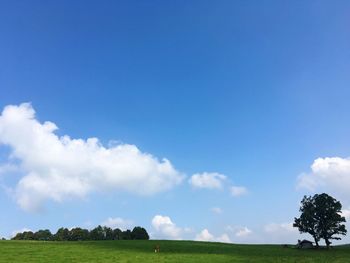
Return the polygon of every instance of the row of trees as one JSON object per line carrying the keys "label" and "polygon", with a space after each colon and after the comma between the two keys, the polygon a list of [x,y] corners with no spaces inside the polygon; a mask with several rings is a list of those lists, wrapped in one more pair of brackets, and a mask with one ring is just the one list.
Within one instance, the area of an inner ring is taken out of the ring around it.
{"label": "row of trees", "polygon": [[105,227],[99,226],[89,231],[89,230],[77,227],[72,229],[62,228],[58,229],[57,234],[52,234],[49,229],[43,230],[38,230],[37,232],[27,231],[21,233],[17,233],[15,237],[12,238],[12,240],[29,240],[52,241],[76,241],[99,240],[148,240],[149,236],[145,228],[137,226],[132,230],[127,230],[123,231],[118,228],[114,229],[104,226]]}

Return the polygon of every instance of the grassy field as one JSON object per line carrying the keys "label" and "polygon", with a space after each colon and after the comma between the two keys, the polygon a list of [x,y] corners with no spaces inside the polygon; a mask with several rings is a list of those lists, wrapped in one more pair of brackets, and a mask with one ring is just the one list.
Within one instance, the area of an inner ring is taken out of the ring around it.
{"label": "grassy field", "polygon": [[[153,241],[113,241],[81,242],[50,242],[28,241],[0,241],[0,262],[10,263],[15,262],[27,263],[32,262],[93,262],[97,263],[114,262],[150,262],[154,263],[163,262],[204,262],[208,263],[223,262],[242,262],[246,263],[253,262],[286,262],[300,263],[313,262],[317,263],[328,262],[350,262],[350,246],[343,246],[335,247],[329,250],[299,250],[291,247],[285,248],[280,245],[242,245],[215,243],[184,241]],[[154,253],[153,249],[156,244],[159,244],[161,249],[160,253]]]}

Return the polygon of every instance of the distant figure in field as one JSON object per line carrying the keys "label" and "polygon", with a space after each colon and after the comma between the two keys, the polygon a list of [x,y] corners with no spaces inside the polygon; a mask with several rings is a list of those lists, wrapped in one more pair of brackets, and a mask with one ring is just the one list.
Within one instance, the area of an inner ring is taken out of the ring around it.
{"label": "distant figure in field", "polygon": [[160,245],[156,245],[154,249],[155,254],[156,253],[160,252]]}

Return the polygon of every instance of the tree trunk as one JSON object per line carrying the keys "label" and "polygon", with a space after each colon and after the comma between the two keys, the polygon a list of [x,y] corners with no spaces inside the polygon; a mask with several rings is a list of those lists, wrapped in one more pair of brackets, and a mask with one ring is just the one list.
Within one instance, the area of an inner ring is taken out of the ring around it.
{"label": "tree trunk", "polygon": [[329,241],[330,240],[325,238],[325,242],[328,250],[330,245],[331,242]]}
{"label": "tree trunk", "polygon": [[319,244],[317,239],[314,235],[315,245],[316,243],[316,248],[319,248]]}

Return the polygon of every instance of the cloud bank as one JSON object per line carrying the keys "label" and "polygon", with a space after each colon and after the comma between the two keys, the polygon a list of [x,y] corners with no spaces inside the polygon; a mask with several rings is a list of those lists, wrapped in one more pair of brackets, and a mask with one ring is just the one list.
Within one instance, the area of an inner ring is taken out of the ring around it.
{"label": "cloud bank", "polygon": [[149,195],[168,190],[181,182],[184,176],[173,167],[169,160],[165,159],[160,160],[148,153],[141,152],[135,145],[123,144],[107,147],[103,146],[97,138],[79,139],[73,139],[66,135],[60,137],[54,133],[59,128],[52,122],[47,121],[42,123],[37,120],[31,104],[25,103],[18,106],[10,105],[5,107],[0,117],[0,144],[9,146],[11,150],[11,159],[19,161],[21,170],[25,173],[18,183],[14,191],[16,200],[22,209],[29,211],[36,211],[41,209],[45,201],[50,200],[60,202],[68,198],[85,198],[90,192],[123,191],[143,195]]}

